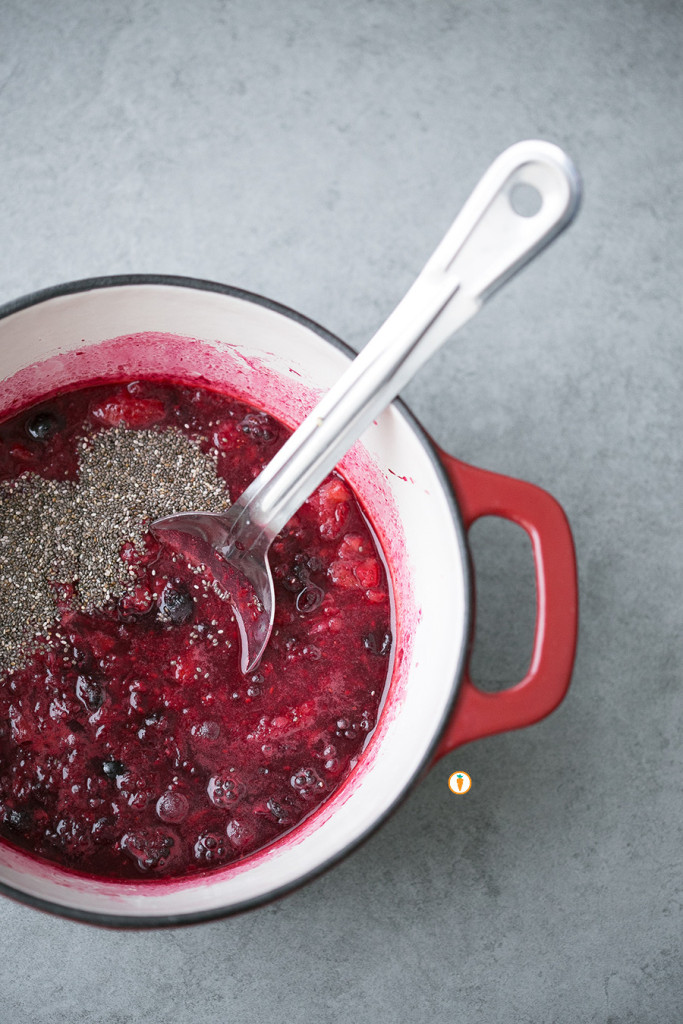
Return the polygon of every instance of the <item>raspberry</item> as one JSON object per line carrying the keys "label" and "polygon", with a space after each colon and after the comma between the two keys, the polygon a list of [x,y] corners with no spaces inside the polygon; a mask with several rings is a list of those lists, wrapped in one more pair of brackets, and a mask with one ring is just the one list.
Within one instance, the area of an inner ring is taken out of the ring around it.
{"label": "raspberry", "polygon": [[328,505],[336,503],[348,501],[351,497],[351,492],[343,481],[338,477],[332,476],[317,489],[320,496],[321,505]]}
{"label": "raspberry", "polygon": [[165,404],[157,399],[149,399],[137,398],[123,391],[114,397],[103,400],[92,407],[91,414],[96,422],[106,426],[113,427],[125,426],[136,429],[148,427],[164,419],[166,411]]}
{"label": "raspberry", "polygon": [[309,500],[312,507],[316,509],[320,519],[319,530],[321,537],[326,540],[333,540],[341,536],[350,513],[351,492],[340,478],[332,476],[320,486]]}
{"label": "raspberry", "polygon": [[358,587],[359,583],[352,566],[349,562],[341,559],[337,559],[331,563],[328,572],[329,577],[335,585],[345,589],[352,589]]}
{"label": "raspberry", "polygon": [[380,581],[380,568],[376,559],[372,558],[368,558],[358,563],[354,568],[354,573],[361,587],[367,589],[376,587]]}
{"label": "raspberry", "polygon": [[137,586],[131,593],[127,593],[120,599],[119,606],[120,611],[124,616],[145,614],[150,611],[154,603],[154,598],[148,587],[144,586]]}
{"label": "raspberry", "polygon": [[116,638],[100,630],[91,630],[88,635],[88,641],[90,649],[96,659],[101,659],[113,649],[116,644]]}
{"label": "raspberry", "polygon": [[231,419],[221,423],[212,436],[212,441],[215,448],[222,452],[230,451],[243,441],[239,436],[237,425]]}
{"label": "raspberry", "polygon": [[347,533],[340,544],[337,553],[339,559],[346,560],[359,560],[365,556],[367,549],[367,545],[365,540],[361,535],[354,533]]}
{"label": "raspberry", "polygon": [[328,513],[321,523],[319,530],[321,537],[326,540],[334,540],[342,534],[344,527],[349,515],[350,509],[348,502],[341,502],[335,506],[331,513]]}

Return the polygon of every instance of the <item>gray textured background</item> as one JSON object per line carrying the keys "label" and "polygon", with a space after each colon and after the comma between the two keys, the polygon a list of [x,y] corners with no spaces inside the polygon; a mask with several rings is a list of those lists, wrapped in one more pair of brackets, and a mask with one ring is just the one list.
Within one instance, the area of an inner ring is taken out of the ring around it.
{"label": "gray textured background", "polygon": [[[262,292],[300,310],[360,346],[408,286],[492,156],[516,139],[540,135],[567,147],[585,178],[585,206],[574,228],[425,369],[405,393],[414,411],[440,443],[464,459],[540,483],[562,500],[572,523],[579,555],[583,623],[572,690],[558,713],[531,729],[473,744],[441,761],[388,824],[341,866],[283,901],[232,920],[166,933],[120,934],[87,929],[4,901],[1,905],[0,1018],[3,1023],[266,1022],[589,1022],[674,1024],[682,1019],[681,588],[682,355],[680,313],[683,242],[681,53],[683,9],[675,0],[373,0],[202,0],[135,3],[3,0],[0,9],[0,302],[63,280],[99,274],[152,271],[204,276]],[[533,594],[528,546],[515,528],[479,524],[473,540],[482,594],[475,673],[487,685],[515,680],[529,655]],[[463,801],[452,797],[445,782],[456,767],[472,774],[474,789]]]}

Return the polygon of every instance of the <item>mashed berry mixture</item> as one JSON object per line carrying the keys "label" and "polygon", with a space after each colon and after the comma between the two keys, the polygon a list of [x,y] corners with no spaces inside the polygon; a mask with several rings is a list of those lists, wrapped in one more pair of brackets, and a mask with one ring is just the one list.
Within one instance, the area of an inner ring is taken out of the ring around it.
{"label": "mashed berry mixture", "polygon": [[288,524],[271,549],[276,589],[275,632],[257,672],[246,678],[239,671],[239,635],[227,597],[203,569],[155,541],[146,527],[159,515],[198,508],[219,511],[242,492],[288,436],[288,429],[271,417],[224,394],[179,384],[140,381],[84,388],[29,408],[0,424],[0,837],[63,867],[103,877],[139,879],[182,876],[230,863],[267,845],[311,813],[348,775],[375,724],[390,665],[392,644],[388,580],[376,542],[359,505],[344,479],[332,473]]}

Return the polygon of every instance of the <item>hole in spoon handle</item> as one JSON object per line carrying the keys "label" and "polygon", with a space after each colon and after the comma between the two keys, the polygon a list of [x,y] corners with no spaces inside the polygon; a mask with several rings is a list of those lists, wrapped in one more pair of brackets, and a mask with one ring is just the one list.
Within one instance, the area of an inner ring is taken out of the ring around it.
{"label": "hole in spoon handle", "polygon": [[486,300],[506,281],[537,254],[571,222],[580,205],[581,183],[577,169],[567,155],[554,144],[530,139],[511,146],[496,159],[477,185],[460,213],[429,262],[428,267],[459,279],[463,292],[482,301]]}

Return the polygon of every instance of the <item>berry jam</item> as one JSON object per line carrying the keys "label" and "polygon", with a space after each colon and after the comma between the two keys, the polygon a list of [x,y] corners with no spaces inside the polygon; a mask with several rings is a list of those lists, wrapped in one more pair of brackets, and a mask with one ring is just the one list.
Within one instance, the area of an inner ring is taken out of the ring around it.
{"label": "berry jam", "polygon": [[[139,535],[125,538],[108,563],[103,552],[113,536],[117,511],[128,512],[126,494],[153,494],[165,457],[172,451],[171,479],[190,478],[196,467],[215,474],[213,510],[238,497],[290,434],[279,421],[226,395],[180,384],[139,381],[90,387],[58,396],[0,423],[0,482],[27,544],[16,544],[17,579],[34,581],[37,597],[20,616],[3,609],[4,665],[0,679],[0,835],[6,841],[68,869],[106,878],[137,879],[186,876],[236,861],[268,845],[308,816],[349,774],[375,725],[390,666],[392,645],[389,584],[380,551],[358,502],[342,477],[332,473],[281,532],[270,550],[277,607],[273,634],[258,670],[246,678],[239,670],[239,637],[231,606],[194,566],[153,538],[146,528],[151,517],[188,506],[150,508]],[[19,503],[28,484],[32,501],[49,485],[49,503],[60,503],[59,529],[92,547],[90,562],[79,548],[80,568],[72,572],[43,559],[43,581],[32,571],[30,535],[35,531],[43,556],[53,538],[39,534],[45,523],[22,524],[21,510],[52,507]],[[116,452],[119,479],[100,491],[84,490],[85,458],[94,481],[104,462],[92,461],[96,450]],[[34,606],[37,626],[16,645]],[[125,461],[142,447],[144,471]],[[85,600],[84,593],[105,595],[97,605]]]}

